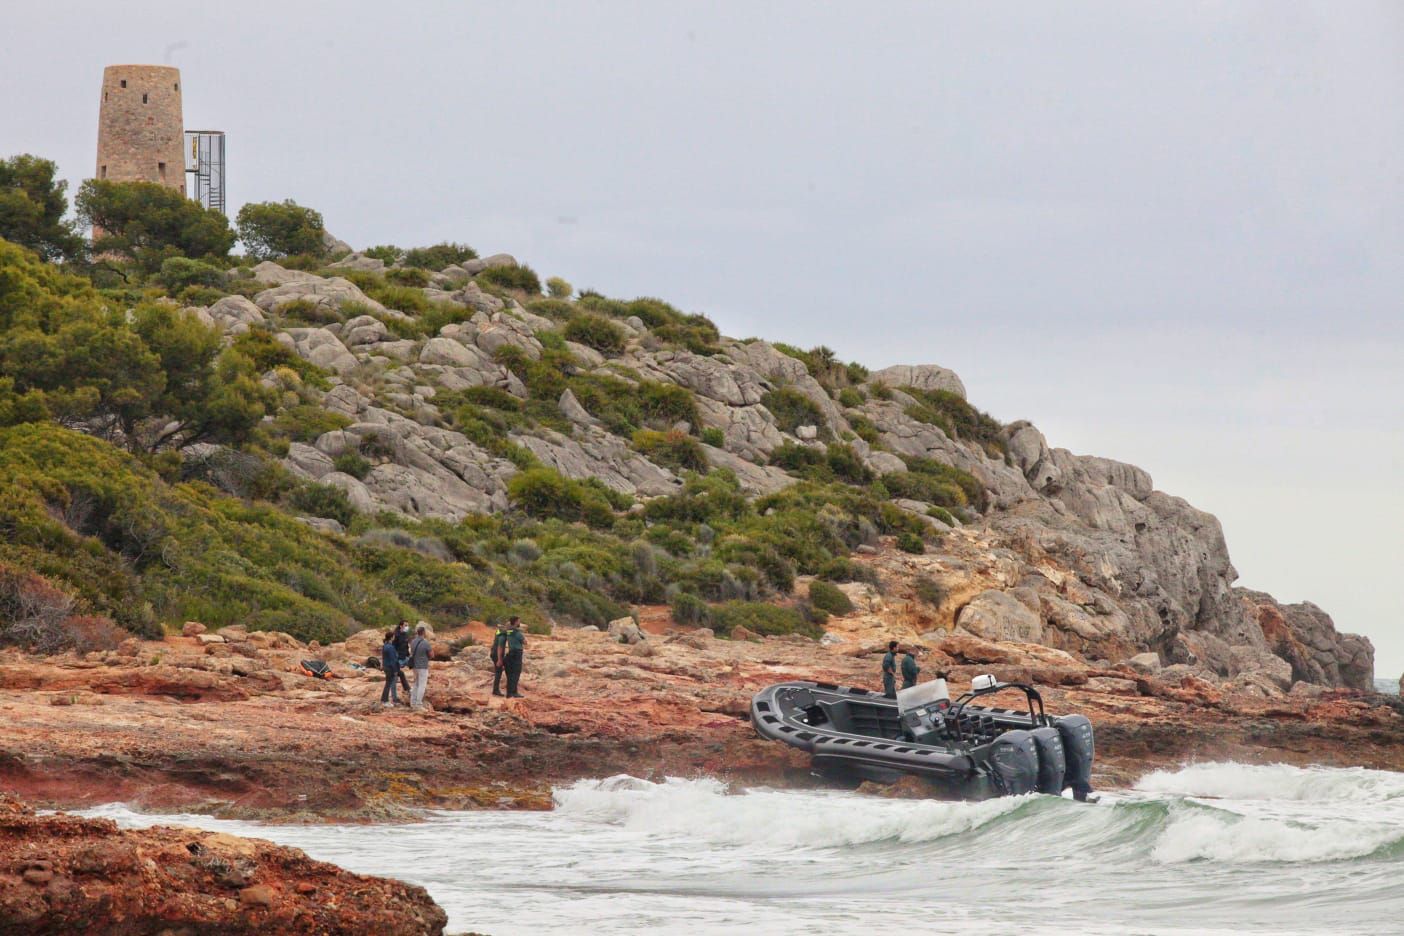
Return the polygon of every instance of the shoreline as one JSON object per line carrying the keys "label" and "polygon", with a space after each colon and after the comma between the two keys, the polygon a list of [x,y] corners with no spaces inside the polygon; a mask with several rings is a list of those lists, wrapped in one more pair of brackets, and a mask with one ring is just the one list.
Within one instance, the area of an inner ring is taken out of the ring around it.
{"label": "shoreline", "polygon": [[[0,716],[13,727],[0,742],[0,784],[36,808],[79,809],[116,801],[152,813],[191,812],[226,818],[291,822],[378,822],[403,820],[424,809],[550,809],[552,788],[578,780],[628,774],[646,779],[711,777],[736,785],[803,789],[827,786],[810,775],[807,756],[756,737],[748,719],[750,696],[762,686],[791,678],[816,678],[848,685],[869,684],[877,663],[864,632],[829,647],[807,639],[726,640],[645,620],[650,636],[631,646],[598,632],[571,630],[533,639],[521,702],[490,697],[491,674],[481,640],[452,653],[448,640],[474,637],[471,628],[435,639],[449,660],[432,664],[428,698],[434,712],[379,709],[380,673],[358,674],[348,664],[366,656],[355,643],[308,649],[281,635],[249,635],[259,647],[180,636],[128,646],[119,653],[37,659],[0,651]],[[1302,686],[1274,695],[1237,691],[1189,676],[1174,680],[1073,661],[1066,654],[1033,645],[992,644],[954,635],[928,650],[928,662],[942,656],[956,686],[986,671],[1040,685],[1051,712],[1082,711],[1098,732],[1094,786],[1120,789],[1151,770],[1210,760],[1404,770],[1404,703],[1397,697]],[[323,682],[298,674],[298,661],[314,654],[350,678]]]}

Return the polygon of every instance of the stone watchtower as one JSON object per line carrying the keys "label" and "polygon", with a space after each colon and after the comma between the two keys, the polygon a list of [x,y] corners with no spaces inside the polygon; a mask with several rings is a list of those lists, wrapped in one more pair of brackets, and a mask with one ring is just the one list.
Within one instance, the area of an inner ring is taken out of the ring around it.
{"label": "stone watchtower", "polygon": [[96,175],[98,179],[158,182],[185,194],[184,133],[180,73],[175,67],[144,65],[113,65],[104,69],[100,111]]}

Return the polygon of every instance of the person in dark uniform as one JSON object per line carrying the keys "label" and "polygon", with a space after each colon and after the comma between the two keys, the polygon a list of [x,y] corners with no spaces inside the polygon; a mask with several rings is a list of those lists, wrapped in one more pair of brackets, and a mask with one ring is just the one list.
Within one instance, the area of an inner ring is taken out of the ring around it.
{"label": "person in dark uniform", "polygon": [[523,662],[525,637],[520,628],[520,619],[514,616],[510,619],[505,639],[504,667],[507,679],[507,698],[520,698],[519,683]]}
{"label": "person in dark uniform", "polygon": [[382,706],[391,707],[399,703],[396,689],[396,675],[400,673],[399,659],[393,643],[394,637],[394,631],[385,633],[382,648],[382,667],[384,671],[385,681],[381,699]]}
{"label": "person in dark uniform", "polygon": [[899,645],[896,640],[890,640],[888,646],[888,651],[882,659],[882,674],[885,698],[896,698],[896,653]]}
{"label": "person in dark uniform", "polygon": [[903,655],[901,663],[902,688],[907,689],[915,686],[920,669],[915,659],[914,651],[909,647],[903,649]]}
{"label": "person in dark uniform", "polygon": [[411,690],[404,671],[408,664],[410,637],[408,621],[401,620],[394,632],[393,646],[398,658],[398,664],[396,671],[400,685],[404,690],[407,701]]}
{"label": "person in dark uniform", "polygon": [[504,671],[508,625],[499,625],[495,632],[490,652],[494,673],[492,696],[502,696],[501,685]]}

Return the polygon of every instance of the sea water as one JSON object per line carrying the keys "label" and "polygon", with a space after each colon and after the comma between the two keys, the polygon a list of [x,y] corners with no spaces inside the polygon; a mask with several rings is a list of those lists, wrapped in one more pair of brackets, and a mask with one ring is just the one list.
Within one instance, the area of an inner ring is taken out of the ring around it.
{"label": "sea water", "polygon": [[287,826],[135,813],[117,804],[88,811],[128,826],[183,824],[269,839],[361,873],[398,877],[424,886],[449,914],[449,933],[780,933],[964,932],[1146,934],[1211,933],[1404,933],[1404,774],[1366,770],[1210,763],[1150,774],[1131,790],[1104,795],[1096,805],[1037,795],[975,803],[886,799],[849,793],[754,790],[733,793],[717,781],[676,779],[657,783],[626,777],[578,782],[556,790],[553,812],[433,812],[421,823],[387,826]]}

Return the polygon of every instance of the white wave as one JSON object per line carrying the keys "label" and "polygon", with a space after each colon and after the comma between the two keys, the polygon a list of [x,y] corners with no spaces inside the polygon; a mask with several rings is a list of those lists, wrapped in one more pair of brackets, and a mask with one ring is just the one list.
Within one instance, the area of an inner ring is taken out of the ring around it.
{"label": "white wave", "polygon": [[761,790],[730,794],[719,781],[670,779],[658,784],[630,777],[615,777],[600,781],[582,781],[554,791],[557,813],[573,819],[608,823],[643,836],[670,835],[698,840],[714,845],[784,848],[833,848],[889,841],[908,843],[925,842],[970,831],[1025,804],[1030,797],[1012,797],[976,803],[923,800],[890,800],[868,797],[827,797]]}
{"label": "white wave", "polygon": [[1198,810],[1181,807],[1173,810],[1169,822],[1158,835],[1151,854],[1154,861],[1164,864],[1174,864],[1197,860],[1208,860],[1231,864],[1260,863],[1307,863],[1336,861],[1366,856],[1401,836],[1400,829],[1345,821],[1312,825],[1284,820],[1236,816],[1222,811]]}
{"label": "white wave", "polygon": [[1142,778],[1135,786],[1138,791],[1176,796],[1253,800],[1336,801],[1377,802],[1404,797],[1404,774],[1358,768],[1297,767],[1283,764],[1265,765],[1247,765],[1228,762],[1192,765],[1175,771],[1156,771]]}

